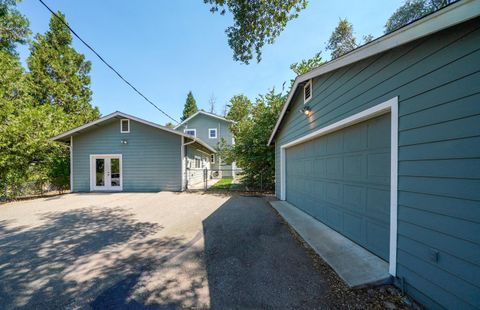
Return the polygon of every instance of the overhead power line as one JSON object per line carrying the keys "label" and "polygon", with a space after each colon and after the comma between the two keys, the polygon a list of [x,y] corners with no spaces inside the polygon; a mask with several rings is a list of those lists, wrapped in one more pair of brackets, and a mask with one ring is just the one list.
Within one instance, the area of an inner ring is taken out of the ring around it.
{"label": "overhead power line", "polygon": [[57,14],[42,0],[38,0],[49,12],[59,20],[70,30],[73,35],[77,38],[89,49],[110,69],[124,82],[133,89],[133,90],[150,104],[167,117],[177,123],[179,123],[177,120],[168,114],[160,108],[157,105],[141,92],[125,78],[111,65],[91,46],[84,40]]}

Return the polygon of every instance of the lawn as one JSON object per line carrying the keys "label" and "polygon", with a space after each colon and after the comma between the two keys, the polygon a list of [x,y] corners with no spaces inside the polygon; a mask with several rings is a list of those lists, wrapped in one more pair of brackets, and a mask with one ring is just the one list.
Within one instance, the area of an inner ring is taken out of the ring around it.
{"label": "lawn", "polygon": [[210,189],[218,189],[229,190],[233,183],[233,177],[223,177],[222,179],[210,187]]}

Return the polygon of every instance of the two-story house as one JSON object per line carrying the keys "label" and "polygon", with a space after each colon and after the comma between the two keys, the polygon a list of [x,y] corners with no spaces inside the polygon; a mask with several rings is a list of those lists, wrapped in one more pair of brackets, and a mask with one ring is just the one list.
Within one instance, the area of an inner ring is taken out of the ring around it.
{"label": "two-story house", "polygon": [[[234,138],[229,126],[234,122],[218,115],[210,113],[200,110],[173,128],[181,132],[199,139],[203,141],[213,148],[216,149],[221,141],[224,140],[226,145],[230,145],[234,144]],[[235,163],[228,164],[215,154],[210,154],[210,161],[208,166],[209,170],[209,176],[214,177],[233,176],[236,168]],[[187,163],[187,168],[193,167],[194,163]]]}

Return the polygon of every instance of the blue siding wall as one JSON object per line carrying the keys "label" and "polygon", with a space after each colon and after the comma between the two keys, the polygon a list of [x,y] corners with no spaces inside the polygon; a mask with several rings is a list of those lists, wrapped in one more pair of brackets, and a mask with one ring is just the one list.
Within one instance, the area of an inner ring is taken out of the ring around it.
{"label": "blue siding wall", "polygon": [[[407,292],[429,308],[470,309],[480,309],[480,35],[480,20],[478,18],[428,37],[339,69],[314,79],[313,98],[309,103],[314,113],[309,120],[297,111],[303,106],[302,94],[298,90],[289,113],[285,118],[276,139],[276,157],[277,193],[279,193],[279,149],[281,145],[394,97],[399,96],[399,134],[398,237],[397,276],[405,279]],[[434,259],[438,251],[438,260]]]}
{"label": "blue siding wall", "polygon": [[[185,124],[176,129],[183,132],[186,127],[190,129],[196,129],[196,133],[197,137],[212,147],[216,148],[223,137],[227,145],[231,145],[233,140],[233,135],[229,127],[231,123],[205,114],[200,113],[194,117]],[[232,166],[223,162],[220,169],[224,170],[224,175],[231,175]],[[209,128],[217,128],[217,138],[215,139],[209,138],[208,133]],[[211,169],[219,169],[219,158],[220,157],[216,156],[216,163],[211,165]]]}
{"label": "blue siding wall", "polygon": [[[181,190],[181,137],[177,135],[134,121],[130,120],[130,133],[120,133],[120,119],[113,119],[104,123],[97,127],[73,137],[73,190],[77,191],[90,191],[90,154],[123,154],[123,191],[159,191],[166,190],[177,191]],[[121,139],[126,139],[129,144],[121,144]]]}

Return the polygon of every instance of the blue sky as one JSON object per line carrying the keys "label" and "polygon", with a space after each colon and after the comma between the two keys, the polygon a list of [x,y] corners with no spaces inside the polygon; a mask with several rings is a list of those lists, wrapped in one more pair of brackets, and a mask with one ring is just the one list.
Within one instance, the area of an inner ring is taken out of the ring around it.
{"label": "blue sky", "polygon": [[[212,94],[216,99],[216,112],[221,113],[224,106],[233,95],[244,94],[253,100],[259,94],[263,94],[274,86],[279,90],[284,82],[295,77],[289,68],[290,64],[313,55],[320,50],[324,51],[325,44],[340,18],[346,18],[354,25],[355,35],[359,38],[367,34],[381,36],[386,19],[402,4],[402,0],[329,1],[311,0],[306,10],[301,12],[299,18],[290,22],[275,43],[264,48],[262,62],[245,65],[234,61],[224,31],[232,22],[232,17],[228,15],[211,14],[207,5],[201,0],[170,1],[148,0],[137,1],[111,0],[96,1],[92,0],[63,1],[44,0],[52,9],[62,11],[72,27],[122,74],[158,105],[176,119],[180,118],[187,93],[192,91],[199,107],[207,110]],[[91,74],[94,105],[98,106],[103,115],[117,110],[162,124],[169,120],[146,102],[119,79],[84,46],[75,38],[74,47],[92,62]],[[50,14],[37,0],[24,0],[19,6],[19,10],[28,17],[33,34],[47,31]],[[28,55],[28,47],[20,47],[20,55],[24,61]]]}

